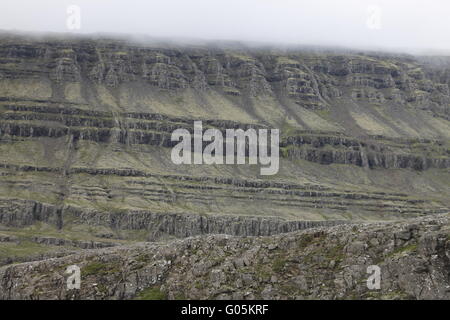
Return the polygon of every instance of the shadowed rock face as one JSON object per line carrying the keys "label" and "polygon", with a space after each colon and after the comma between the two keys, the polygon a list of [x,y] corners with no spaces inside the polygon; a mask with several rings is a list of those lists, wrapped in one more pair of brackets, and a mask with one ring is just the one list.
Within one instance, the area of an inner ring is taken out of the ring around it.
{"label": "shadowed rock face", "polygon": [[[266,241],[275,243],[292,238],[275,235],[316,227],[336,226],[334,230],[352,230],[346,224],[363,221],[405,220],[449,211],[450,61],[447,57],[419,57],[383,53],[300,49],[253,48],[240,44],[187,45],[134,42],[115,39],[65,38],[52,37],[39,39],[0,34],[0,248],[0,265],[39,260],[47,267],[45,259],[77,253],[87,261],[98,254],[115,256],[123,250],[138,254],[142,250],[164,250],[156,245],[132,245],[136,242],[158,241],[195,236],[214,242],[232,241],[236,256],[247,243],[258,247]],[[259,176],[259,165],[174,165],[171,160],[171,132],[182,127],[192,132],[194,120],[201,120],[205,129],[280,129],[280,170],[275,176]],[[289,271],[299,277],[292,280],[302,288],[295,296],[338,298],[352,296],[340,287],[353,281],[345,274],[335,278],[336,291],[315,291],[308,285],[308,276]],[[292,297],[286,282],[258,280],[262,287],[248,296],[268,298]],[[129,298],[136,294],[135,288],[99,288],[102,298]],[[230,292],[215,293],[210,291],[185,291],[191,297],[226,297]],[[0,296],[32,295],[10,291],[11,281],[5,273]],[[400,296],[429,297],[424,293],[417,293],[393,283]],[[199,240],[191,240],[170,243],[174,250],[188,250],[186,245]],[[208,236],[213,234],[226,234],[233,237],[272,236],[266,240]],[[269,248],[261,257],[276,265],[280,264]],[[217,270],[211,273],[211,286],[225,276]],[[251,278],[246,277],[232,281],[239,288]],[[337,263],[335,259],[322,267],[330,272]],[[66,291],[51,291],[57,297],[68,297]],[[326,257],[319,252],[315,258],[319,264]],[[91,256],[82,250],[92,248],[98,251]],[[140,273],[147,288],[153,283]],[[155,274],[171,266],[163,265]],[[89,292],[84,297],[98,297]]]}
{"label": "shadowed rock face", "polygon": [[[448,215],[419,219],[402,223],[381,223],[313,229],[275,236],[246,238],[217,235],[204,236],[173,241],[166,243],[147,243],[103,249],[91,250],[61,258],[9,266],[0,268],[0,299],[130,299],[134,298],[205,299],[383,299],[449,299],[450,244]],[[64,273],[68,265],[78,265],[81,270],[81,290],[68,290]],[[367,286],[367,268],[371,265],[378,265],[381,271],[380,290],[370,290]]]}
{"label": "shadowed rock face", "polygon": [[[61,209],[55,206],[47,205],[36,202],[16,202],[14,206],[4,207],[0,212],[0,223],[6,226],[23,227],[31,225],[37,222],[43,222],[62,225],[64,223],[63,219],[76,219],[78,223],[97,226],[104,226],[112,229],[143,230],[148,234],[148,240],[153,241],[169,236],[180,238],[206,234],[226,234],[238,236],[265,236],[322,226],[332,226],[345,223],[345,221],[287,221],[281,218],[270,217],[264,218],[252,216],[234,216],[230,215],[218,216],[204,216],[196,214],[156,213],[141,211],[129,211],[108,213],[95,211],[86,211],[70,207]],[[64,245],[64,241],[57,241],[56,245]],[[53,244],[49,241],[43,240],[43,242]],[[64,218],[61,214],[64,210]]]}

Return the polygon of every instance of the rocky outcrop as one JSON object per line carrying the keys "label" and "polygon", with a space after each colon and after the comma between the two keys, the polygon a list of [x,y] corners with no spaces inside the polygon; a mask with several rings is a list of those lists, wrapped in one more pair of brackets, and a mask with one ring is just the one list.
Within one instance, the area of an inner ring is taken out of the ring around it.
{"label": "rocky outcrop", "polygon": [[9,235],[0,234],[0,242],[13,242],[17,243],[19,241],[18,237]]}
{"label": "rocky outcrop", "polygon": [[323,164],[331,164],[335,163],[342,164],[350,164],[370,168],[404,168],[416,170],[423,170],[431,168],[446,168],[450,167],[450,159],[446,158],[431,158],[410,154],[405,154],[385,153],[347,150],[325,150],[306,148],[288,148],[286,154],[287,156],[293,159],[302,159]]}
{"label": "rocky outcrop", "polygon": [[[244,238],[221,235],[210,235],[172,241],[168,243],[145,243],[129,246],[92,250],[60,258],[0,267],[0,299],[130,299],[134,298],[203,299],[439,299],[450,299],[450,260],[449,219],[447,215],[398,223],[375,223],[356,225],[345,225],[328,228],[317,228],[269,237]],[[79,290],[67,289],[65,269],[70,265],[77,265],[81,270],[81,285]],[[378,266],[381,272],[380,289],[368,288],[368,266]]]}
{"label": "rocky outcrop", "polygon": [[321,226],[332,226],[345,223],[345,221],[285,221],[284,219],[270,218],[261,218],[250,216],[206,216],[191,214],[174,214],[170,213],[158,214],[154,214],[147,212],[132,212],[109,214],[88,212],[79,214],[79,222],[88,224],[101,225],[105,225],[114,229],[123,229],[136,230],[143,229],[148,230],[149,235],[148,240],[152,241],[167,237],[183,238],[193,236],[207,234],[226,234],[238,236],[265,236]]}
{"label": "rocky outcrop", "polygon": [[117,246],[117,244],[115,243],[101,242],[95,241],[73,240],[53,237],[35,236],[31,239],[35,243],[53,246],[60,246],[77,247],[83,249],[94,249],[110,247]]}
{"label": "rocky outcrop", "polygon": [[43,221],[58,225],[61,215],[61,209],[53,205],[45,204],[34,201],[26,201],[20,200],[16,201],[12,200],[3,200],[0,209],[0,224],[9,226],[20,227],[31,225],[37,221]]}
{"label": "rocky outcrop", "polygon": [[[210,234],[226,234],[238,236],[265,236],[322,226],[332,226],[347,223],[343,221],[288,221],[277,217],[229,216],[202,215],[183,213],[154,213],[146,211],[129,211],[102,212],[90,210],[85,210],[68,206],[61,209],[55,206],[31,201],[22,201],[18,200],[12,205],[4,206],[0,212],[0,223],[7,226],[21,227],[31,225],[39,221],[54,224],[56,220],[61,229],[66,218],[74,219],[77,224],[108,227],[113,230],[145,230],[149,241],[154,241],[163,238],[171,237],[182,238],[199,235]],[[85,249],[100,248],[115,245],[111,243],[107,243],[61,239],[50,237],[34,237],[32,241],[43,244],[61,246],[73,246]]]}

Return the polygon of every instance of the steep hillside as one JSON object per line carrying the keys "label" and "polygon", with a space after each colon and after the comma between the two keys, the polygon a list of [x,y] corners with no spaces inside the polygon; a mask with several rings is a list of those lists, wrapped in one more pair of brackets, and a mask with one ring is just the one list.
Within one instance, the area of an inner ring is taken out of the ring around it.
{"label": "steep hillside", "polygon": [[[446,57],[426,57],[325,49],[252,47],[241,44],[184,44],[130,41],[103,38],[49,37],[40,38],[3,34],[0,38],[0,236],[0,265],[70,254],[84,249],[115,246],[142,241],[222,233],[237,236],[266,236],[318,226],[329,226],[358,221],[398,220],[449,212],[450,166],[450,59]],[[205,128],[278,128],[281,133],[279,174],[260,177],[258,165],[174,165],[170,159],[172,131],[178,128],[192,129],[194,120],[202,120]]]}

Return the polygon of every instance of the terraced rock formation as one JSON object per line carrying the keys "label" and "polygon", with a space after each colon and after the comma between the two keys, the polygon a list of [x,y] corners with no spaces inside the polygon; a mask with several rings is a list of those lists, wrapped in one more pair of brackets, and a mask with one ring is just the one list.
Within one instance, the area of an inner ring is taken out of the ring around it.
{"label": "terraced rock formation", "polygon": [[[16,240],[0,242],[0,264],[29,261],[70,254],[84,249],[220,233],[235,236],[267,236],[320,226],[332,226],[364,221],[402,220],[448,212],[450,182],[450,59],[446,57],[419,57],[408,55],[329,49],[256,47],[237,43],[209,43],[181,44],[166,42],[59,36],[34,37],[3,33],[0,37],[0,238]],[[192,131],[194,120],[202,120],[204,129],[259,128],[280,128],[280,172],[273,176],[260,176],[258,165],[174,165],[170,159],[172,131],[181,127]]]}

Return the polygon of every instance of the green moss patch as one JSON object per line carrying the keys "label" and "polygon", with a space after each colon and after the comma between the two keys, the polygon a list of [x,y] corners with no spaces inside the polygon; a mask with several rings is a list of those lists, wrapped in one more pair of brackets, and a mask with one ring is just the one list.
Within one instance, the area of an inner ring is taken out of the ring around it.
{"label": "green moss patch", "polygon": [[167,298],[166,294],[165,293],[161,291],[159,287],[151,287],[143,290],[136,296],[136,300],[166,300]]}

